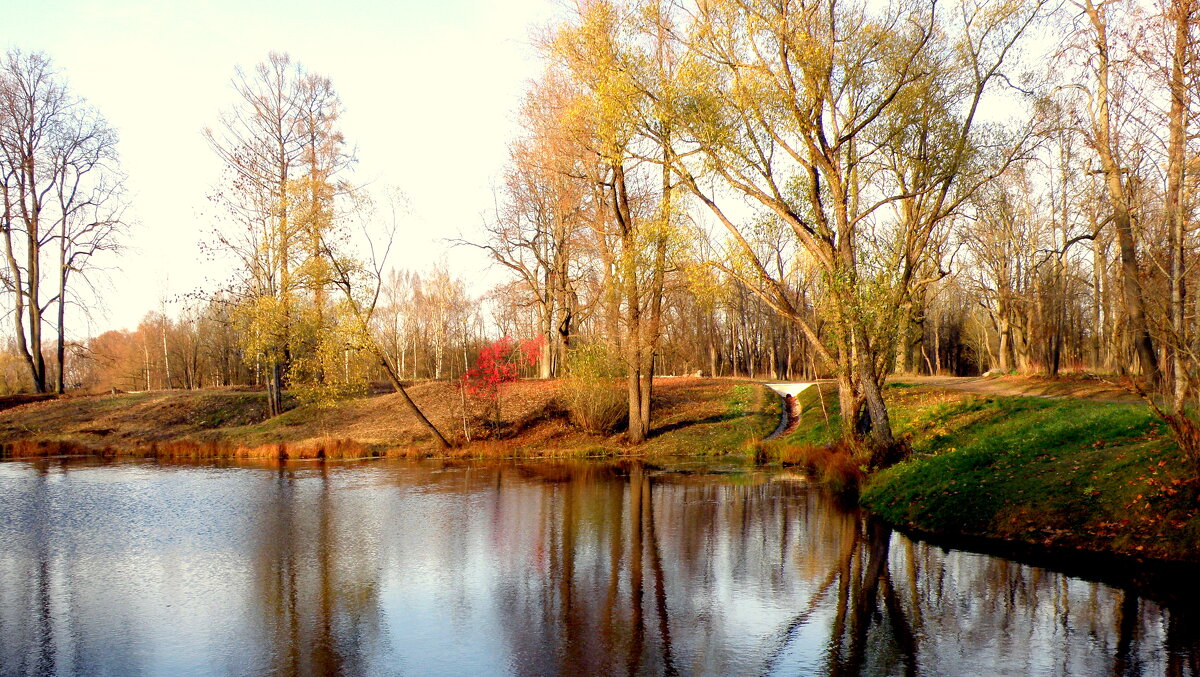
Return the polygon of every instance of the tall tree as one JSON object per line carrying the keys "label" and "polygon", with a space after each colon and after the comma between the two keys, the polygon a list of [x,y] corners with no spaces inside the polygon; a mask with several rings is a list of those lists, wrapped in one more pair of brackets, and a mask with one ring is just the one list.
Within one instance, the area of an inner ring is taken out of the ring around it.
{"label": "tall tree", "polygon": [[494,222],[487,224],[488,240],[481,245],[495,261],[517,277],[521,304],[533,307],[538,315],[538,331],[544,338],[538,373],[545,379],[557,374],[571,341],[580,309],[577,289],[579,257],[587,217],[595,207],[591,188],[583,177],[581,163],[587,162],[586,153],[564,131],[562,118],[576,94],[560,74],[552,69],[528,92],[521,114],[528,135],[511,145],[509,164],[500,187]]}
{"label": "tall tree", "polygon": [[1163,13],[1170,33],[1167,81],[1169,98],[1165,210],[1168,232],[1170,269],[1169,340],[1172,356],[1172,377],[1171,402],[1174,413],[1183,413],[1190,378],[1185,279],[1186,269],[1185,250],[1189,209],[1186,186],[1187,162],[1186,154],[1188,131],[1192,116],[1190,82],[1196,77],[1197,69],[1195,65],[1197,42],[1193,34],[1198,14],[1194,0],[1169,0]]}
{"label": "tall tree", "polygon": [[[567,124],[598,161],[588,165],[597,193],[596,227],[602,244],[613,291],[613,320],[619,315],[619,345],[626,364],[629,419],[627,437],[637,444],[650,435],[655,361],[662,334],[663,297],[668,270],[668,250],[672,232],[673,192],[670,131],[667,119],[655,114],[651,96],[669,90],[675,58],[667,38],[671,19],[661,3],[649,2],[626,5],[601,0],[580,5],[573,21],[559,28],[550,51],[580,89]],[[656,178],[649,176],[656,164],[660,171]]]}
{"label": "tall tree", "polygon": [[[0,189],[3,199],[3,220],[0,224],[7,266],[4,283],[14,300],[14,319],[18,349],[29,369],[35,390],[45,393],[50,387],[43,349],[45,316],[51,305],[57,305],[57,375],[53,388],[63,392],[66,350],[66,311],[73,278],[85,276],[93,256],[117,247],[122,230],[123,180],[116,163],[116,134],[97,111],[72,94],[45,55],[9,51],[0,62]],[[42,286],[50,282],[49,292]]]}
{"label": "tall tree", "polygon": [[[204,129],[205,136],[225,166],[224,183],[214,197],[234,219],[235,228],[218,231],[217,245],[236,256],[242,268],[241,293],[245,296],[244,313],[247,347],[267,363],[270,410],[273,415],[282,412],[282,392],[304,315],[300,306],[302,292],[314,292],[308,315],[320,323],[323,300],[321,288],[328,277],[320,251],[320,241],[334,223],[333,206],[339,174],[352,160],[338,127],[342,105],[328,78],[313,74],[285,54],[273,52],[250,72],[238,68],[233,83],[239,102],[222,115],[219,127]],[[319,328],[308,327],[307,335],[319,334]]]}
{"label": "tall tree", "polygon": [[1141,270],[1134,231],[1134,212],[1135,196],[1130,193],[1136,179],[1122,154],[1118,123],[1114,121],[1113,108],[1120,105],[1120,90],[1114,86],[1114,69],[1121,65],[1113,60],[1113,46],[1110,36],[1110,19],[1114,11],[1112,3],[1095,3],[1090,0],[1083,0],[1083,9],[1088,21],[1093,51],[1089,56],[1093,79],[1088,89],[1092,144],[1099,159],[1112,216],[1113,227],[1119,247],[1127,327],[1140,360],[1143,371],[1151,382],[1157,383],[1161,375],[1157,353],[1147,320],[1141,280]]}
{"label": "tall tree", "polygon": [[[814,3],[715,0],[698,4],[686,39],[689,48],[688,89],[672,108],[680,144],[678,168],[686,186],[716,216],[767,285],[752,284],[776,310],[792,321],[837,373],[844,431],[857,439],[865,429],[877,453],[896,447],[881,389],[892,358],[899,309],[924,282],[917,275],[936,227],[952,216],[967,197],[1001,168],[979,173],[979,107],[994,90],[1009,81],[1003,69],[1014,46],[1041,12],[1038,2],[960,3],[946,13],[937,5],[827,1]],[[831,330],[822,341],[811,319],[797,307],[795,294],[756,255],[739,208],[729,209],[729,194],[741,195],[783,222],[824,275],[823,312]],[[1018,152],[1020,136],[1004,140],[1001,163]],[[900,205],[890,223],[883,207]]]}
{"label": "tall tree", "polygon": [[395,391],[400,394],[406,408],[430,434],[438,445],[444,449],[451,446],[449,441],[423,413],[405,389],[394,361],[372,328],[385,284],[383,270],[396,233],[395,210],[392,210],[392,220],[387,230],[388,236],[382,251],[378,251],[369,237],[366,238],[371,258],[365,261],[339,250],[337,241],[325,234],[318,234],[319,253],[323,257],[328,275],[325,281],[341,293],[346,329],[360,348],[372,357],[382,370]]}

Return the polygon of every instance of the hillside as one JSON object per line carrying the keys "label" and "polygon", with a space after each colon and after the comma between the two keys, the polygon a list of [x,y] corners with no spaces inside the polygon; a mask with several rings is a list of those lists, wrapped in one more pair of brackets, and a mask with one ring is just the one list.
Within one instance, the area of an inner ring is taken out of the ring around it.
{"label": "hillside", "polygon": [[[299,406],[273,419],[267,419],[265,392],[236,388],[193,391],[174,390],[124,394],[66,397],[17,405],[0,412],[0,443],[8,456],[104,451],[112,454],[173,455],[172,445],[188,444],[188,455],[236,455],[231,450],[247,451],[273,445],[313,449],[337,439],[352,446],[341,455],[429,455],[437,451],[430,437],[408,413],[398,393],[379,394],[343,401],[327,407]],[[465,446],[461,394],[451,383],[432,381],[413,383],[408,392],[430,420],[458,446],[453,455],[491,455],[570,456],[630,453],[619,435],[592,435],[576,428],[558,402],[558,382],[530,380],[507,384],[502,395],[501,426],[497,432],[483,419],[481,404],[467,401],[467,415],[473,443]],[[767,434],[777,421],[777,403],[756,384],[722,379],[666,378],[656,381],[655,426],[651,439],[636,454],[721,453],[739,449],[746,440]]]}

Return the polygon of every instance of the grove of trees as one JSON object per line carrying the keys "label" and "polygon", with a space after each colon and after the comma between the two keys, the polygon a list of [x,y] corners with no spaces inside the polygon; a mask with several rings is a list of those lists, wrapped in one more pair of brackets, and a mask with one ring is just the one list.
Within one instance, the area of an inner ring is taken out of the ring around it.
{"label": "grove of trees", "polygon": [[[444,264],[408,272],[389,267],[385,254],[407,234],[395,197],[353,184],[354,144],[341,133],[342,101],[331,81],[279,52],[232,78],[236,101],[203,133],[224,167],[211,196],[220,221],[206,246],[238,263],[229,284],[150,314],[135,331],[110,332],[70,347],[60,339],[57,378],[96,388],[147,389],[242,384],[266,386],[274,412],[283,411],[285,390],[315,399],[364,391],[369,382],[459,378],[473,367],[477,351],[501,335],[538,340],[541,352],[525,377],[570,376],[575,350],[602,351],[621,381],[631,443],[652,434],[655,376],[691,374],[781,379],[830,377],[837,385],[843,431],[882,465],[900,454],[883,399],[883,380],[892,373],[1095,372],[1132,379],[1183,437],[1196,431],[1185,411],[1200,399],[1200,273],[1196,231],[1200,21],[1194,0],[868,2],[864,0],[578,0],[535,39],[545,64],[517,111],[523,132],[512,142],[483,232],[457,242],[484,250],[504,279],[490,291],[475,289]],[[10,53],[3,65],[4,108],[0,113],[8,290],[16,329],[9,351],[26,363],[35,390],[53,388],[41,349],[46,313],[57,309],[59,337],[71,279],[86,274],[88,257],[117,244],[122,202],[111,133],[98,114],[63,90],[44,56]]]}
{"label": "grove of trees", "polygon": [[1200,93],[1196,54],[1199,21],[1192,1],[1047,4],[1038,0],[964,0],[948,3],[791,2],[630,0],[582,2],[541,41],[547,65],[522,111],[526,134],[516,142],[487,244],[494,258],[515,272],[513,285],[525,293],[510,305],[533,310],[530,325],[549,339],[543,375],[555,373],[555,352],[573,341],[602,342],[624,357],[630,383],[630,420],[642,405],[634,390],[637,374],[686,354],[702,371],[785,377],[799,373],[836,378],[845,436],[867,441],[882,463],[896,447],[880,388],[891,372],[955,373],[1096,371],[1134,376],[1139,385],[1168,395],[1164,414],[1183,425],[1183,408],[1197,390],[1197,307],[1186,291],[1195,287],[1196,100]]}

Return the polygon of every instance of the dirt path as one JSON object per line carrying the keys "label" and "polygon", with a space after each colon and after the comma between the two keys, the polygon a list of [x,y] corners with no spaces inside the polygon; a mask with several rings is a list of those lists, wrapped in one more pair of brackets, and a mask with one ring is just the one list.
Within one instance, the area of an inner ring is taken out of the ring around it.
{"label": "dirt path", "polygon": [[1091,379],[1056,379],[1021,376],[987,377],[907,376],[896,376],[888,380],[895,383],[907,383],[987,395],[1085,399],[1099,402],[1120,403],[1141,402],[1140,398],[1114,385]]}

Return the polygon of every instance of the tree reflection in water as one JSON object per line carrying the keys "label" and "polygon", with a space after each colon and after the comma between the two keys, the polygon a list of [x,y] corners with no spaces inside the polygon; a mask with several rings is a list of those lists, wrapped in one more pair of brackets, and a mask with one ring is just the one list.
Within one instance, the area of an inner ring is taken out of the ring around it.
{"label": "tree reflection in water", "polygon": [[847,675],[868,674],[1197,674],[1198,632],[1182,613],[1171,613],[1128,592],[989,556],[952,551],[909,540],[877,522],[837,508],[805,484],[766,475],[714,482],[712,477],[649,472],[634,464],[626,471],[590,467],[576,474],[543,466],[522,468],[524,477],[544,481],[554,497],[543,506],[540,530],[549,561],[537,590],[553,592],[547,597],[506,598],[502,615],[516,619],[539,617],[540,627],[518,622],[508,640],[515,653],[544,639],[542,651],[517,664],[521,674],[728,674],[734,672]]}
{"label": "tree reflection in water", "polygon": [[998,558],[917,543],[830,501],[795,474],[755,472],[667,472],[636,464],[537,463],[308,465],[266,469],[45,462],[0,465],[0,674],[501,674],[1134,675],[1199,675],[1200,642],[1195,610],[1184,604],[1166,607],[1125,590]]}

